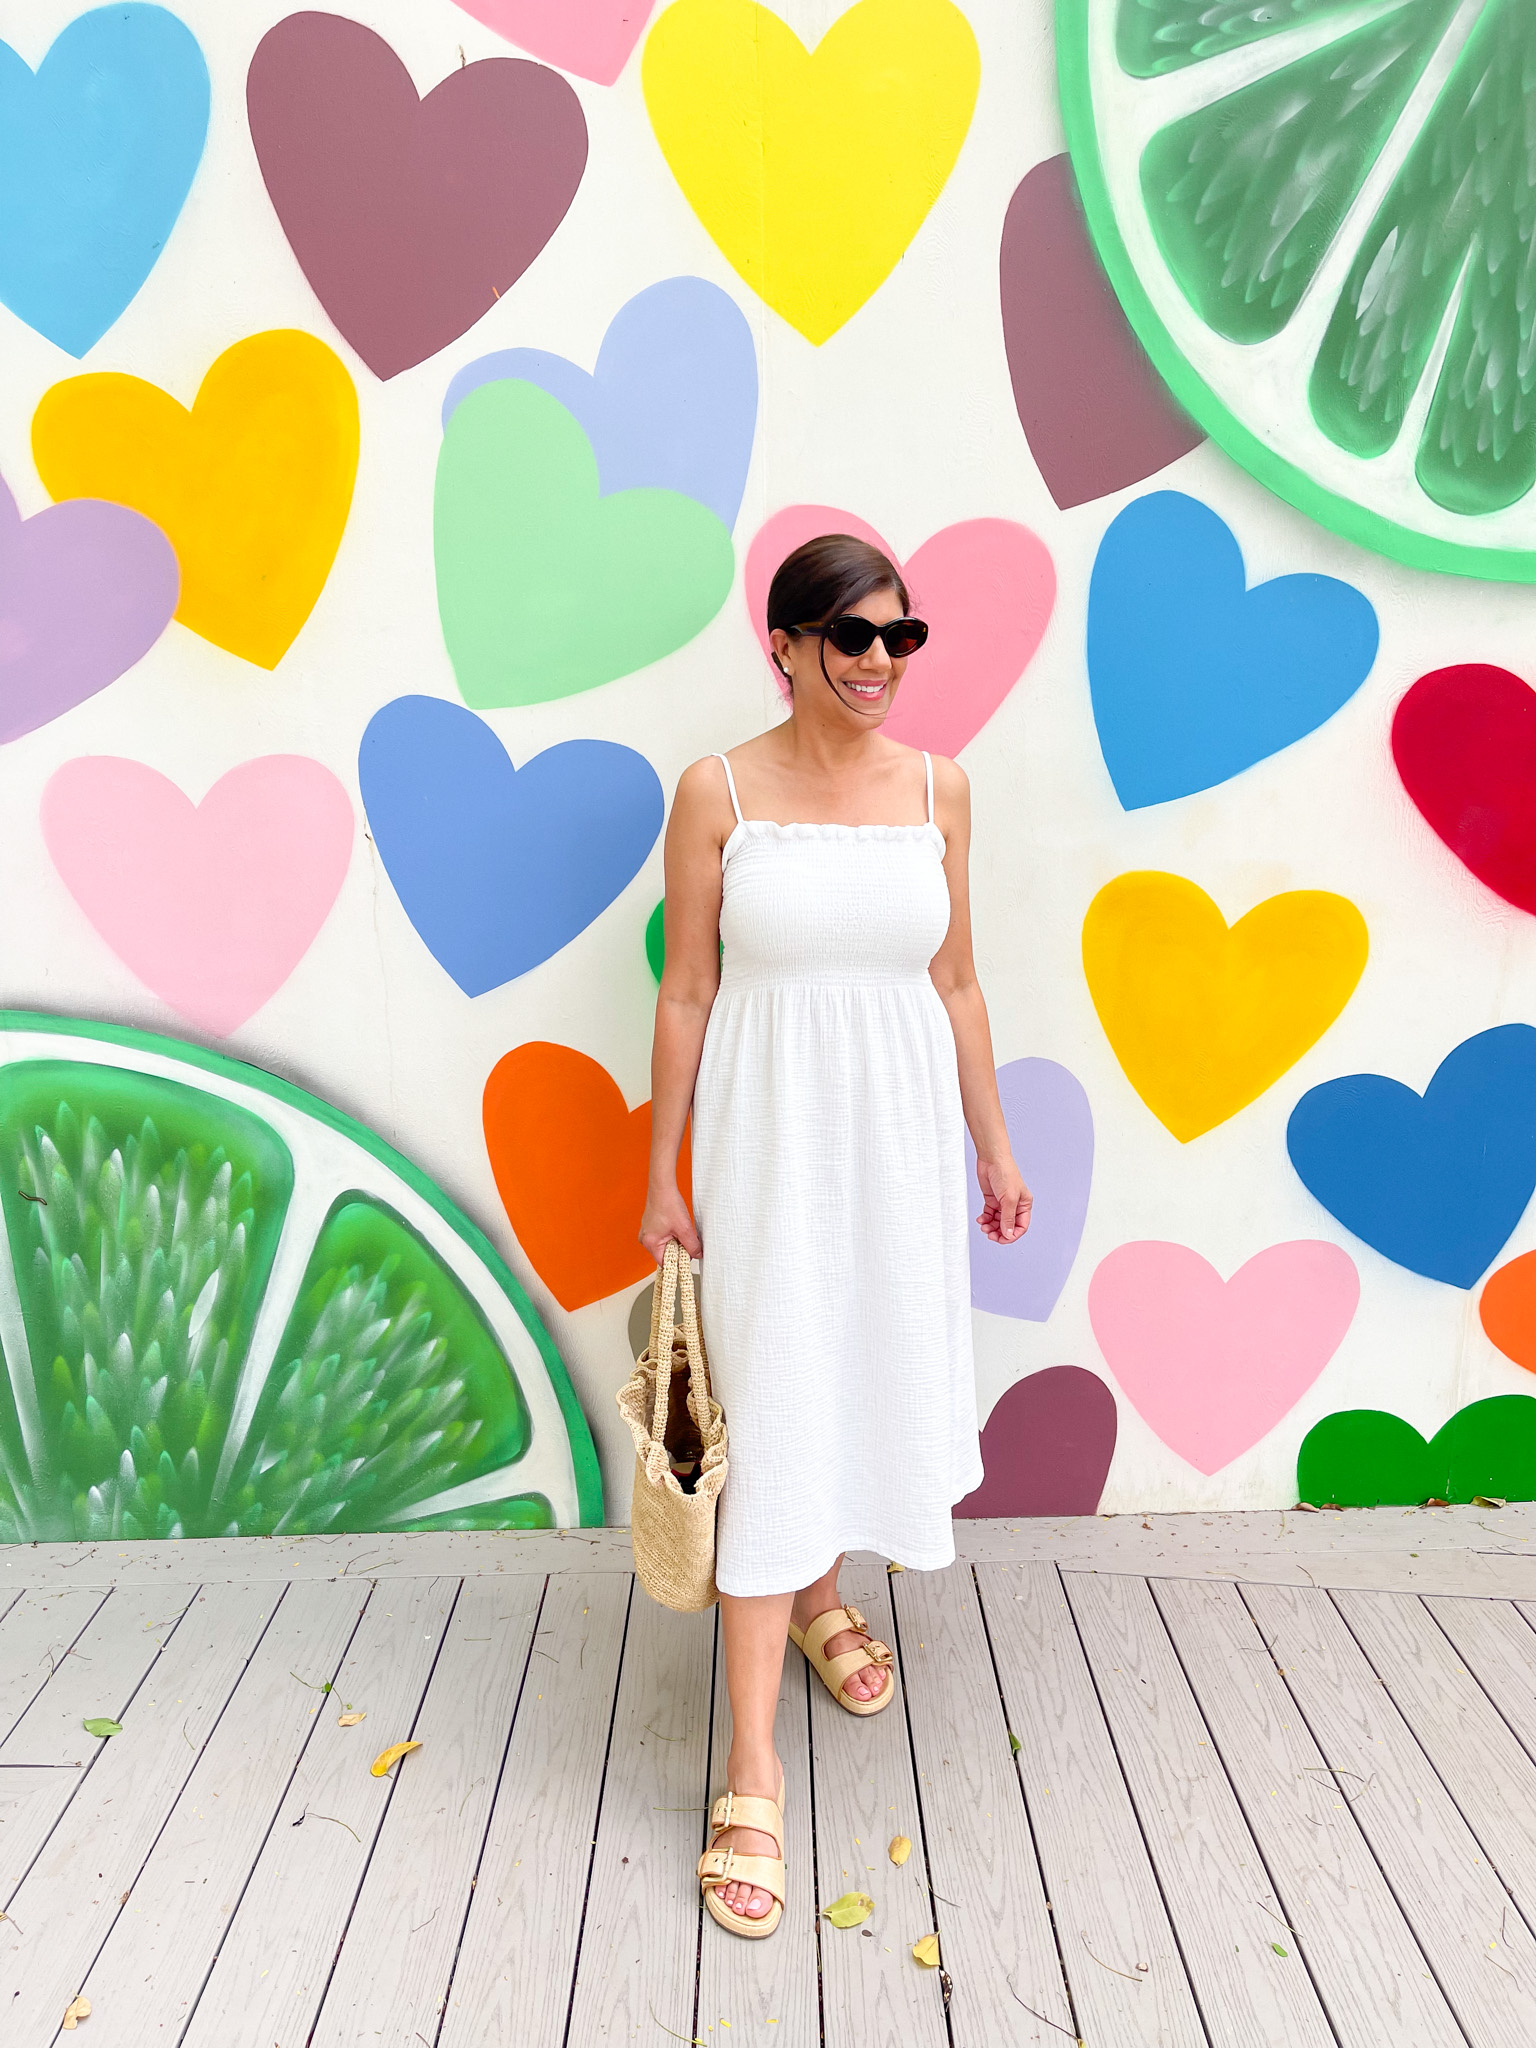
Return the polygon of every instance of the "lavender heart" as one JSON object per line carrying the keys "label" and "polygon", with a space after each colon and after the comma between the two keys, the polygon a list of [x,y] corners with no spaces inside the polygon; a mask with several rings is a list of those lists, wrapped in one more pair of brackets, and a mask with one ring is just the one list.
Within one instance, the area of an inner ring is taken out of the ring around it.
{"label": "lavender heart", "polygon": [[[1064,1066],[1045,1058],[1023,1058],[997,1069],[999,1093],[1016,1160],[1035,1201],[1026,1237],[1006,1245],[994,1244],[971,1222],[971,1301],[976,1308],[1019,1319],[1046,1322],[1073,1266],[1083,1228],[1092,1178],[1094,1139],[1092,1113],[1082,1085]],[[967,1136],[967,1155],[974,1185],[975,1151]]]}

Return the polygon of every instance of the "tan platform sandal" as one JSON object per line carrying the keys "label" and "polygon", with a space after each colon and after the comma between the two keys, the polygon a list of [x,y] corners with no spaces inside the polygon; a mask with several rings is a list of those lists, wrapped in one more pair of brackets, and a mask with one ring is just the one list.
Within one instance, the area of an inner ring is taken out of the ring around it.
{"label": "tan platform sandal", "polygon": [[[803,1633],[790,1624],[788,1634],[840,1705],[853,1714],[865,1716],[883,1711],[894,1695],[894,1656],[889,1646],[872,1638],[861,1612],[847,1604],[816,1617]],[[872,1699],[861,1700],[844,1692],[845,1681],[856,1671],[870,1665],[888,1670],[884,1690]],[[824,1646],[831,1637],[849,1630],[866,1638],[859,1647],[830,1658],[825,1654]]]}
{"label": "tan platform sandal", "polygon": [[[722,1793],[713,1804],[709,1821],[712,1838],[731,1827],[744,1827],[770,1835],[779,1849],[778,1857],[744,1854],[731,1847],[711,1847],[700,1856],[697,1868],[706,1910],[719,1926],[746,1938],[763,1938],[773,1933],[781,1921],[785,1896],[783,1788],[783,1780],[777,1802],[760,1795]],[[774,1902],[766,1914],[756,1919],[737,1913],[717,1900],[716,1888],[736,1881],[769,1891]]]}

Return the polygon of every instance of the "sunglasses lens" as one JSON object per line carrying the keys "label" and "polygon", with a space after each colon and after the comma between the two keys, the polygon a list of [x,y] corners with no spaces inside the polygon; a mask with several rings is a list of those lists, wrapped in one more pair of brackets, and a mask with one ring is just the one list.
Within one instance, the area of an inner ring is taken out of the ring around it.
{"label": "sunglasses lens", "polygon": [[927,638],[928,630],[924,622],[912,619],[898,620],[882,630],[882,637],[888,653],[894,659],[906,658],[923,646]]}
{"label": "sunglasses lens", "polygon": [[872,646],[877,630],[870,622],[856,615],[849,615],[835,620],[827,630],[826,636],[838,652],[849,657],[862,656]]}

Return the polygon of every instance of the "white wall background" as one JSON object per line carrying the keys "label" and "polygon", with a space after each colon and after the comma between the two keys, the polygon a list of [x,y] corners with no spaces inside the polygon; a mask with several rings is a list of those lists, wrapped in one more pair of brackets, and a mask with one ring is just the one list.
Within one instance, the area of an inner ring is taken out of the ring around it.
{"label": "white wall background", "polygon": [[[1361,1271],[1362,1302],[1345,1344],[1296,1410],[1252,1452],[1207,1480],[1159,1443],[1125,1400],[1104,1509],[1275,1506],[1295,1499],[1295,1451],[1311,1422],[1340,1406],[1389,1406],[1429,1433],[1464,1401],[1531,1385],[1482,1335],[1474,1296],[1408,1274],[1347,1237],[1306,1193],[1285,1156],[1284,1122],[1304,1090],[1336,1074],[1377,1070],[1422,1088],[1443,1056],[1473,1031],[1536,1016],[1536,949],[1524,914],[1498,903],[1431,835],[1399,786],[1387,747],[1392,706],[1421,672],[1454,661],[1491,660],[1532,676],[1536,591],[1417,575],[1342,543],[1266,493],[1207,444],[1157,478],[1211,504],[1235,529],[1253,581],[1303,569],[1344,577],[1368,594],[1382,622],[1381,656],[1364,688],[1322,729],[1217,790],[1135,814],[1120,811],[1094,737],[1083,654],[1088,579],[1102,531],[1134,491],[1059,513],[1036,471],[1013,407],[997,302],[998,239],[1010,195],[1031,165],[1062,150],[1049,0],[963,0],[982,50],[981,96],[958,166],[894,275],[837,335],[817,350],[754,299],[718,253],[671,177],[645,117],[637,51],[613,88],[573,79],[590,131],[589,165],[568,217],[523,278],[478,325],[438,356],[381,385],[335,332],[298,268],[264,190],[245,119],[244,76],[257,41],[287,10],[276,0],[174,0],[205,51],[214,86],[209,141],[186,207],[145,287],[80,365],[0,309],[0,471],[26,516],[48,503],[30,459],[30,416],[48,386],[83,369],[136,373],[190,403],[211,360],[243,335],[290,324],[320,335],[346,362],[359,391],[363,443],[353,508],[335,565],[314,613],[275,672],[257,670],[174,624],[139,666],[93,700],[4,749],[0,773],[0,1001],[193,1036],[99,940],[53,870],[38,828],[38,797],[56,768],[83,753],[145,760],[198,800],[225,771],[260,753],[303,752],[327,763],[353,795],[360,833],[347,883],[313,947],[288,982],[223,1048],[301,1083],[373,1126],[436,1177],[507,1253],[561,1347],[600,1444],[611,1520],[626,1518],[630,1450],[611,1397],[629,1369],[624,1326],[634,1289],[569,1315],[557,1308],[508,1231],[481,1139],[480,1092],[495,1061],[532,1037],[568,1043],[603,1063],[634,1105],[646,1099],[653,995],[642,931],[661,890],[660,842],[637,878],[584,934],[534,972],[471,1002],[411,929],[363,827],[356,747],[371,714],[407,691],[459,700],[437,618],[430,523],[442,394],[456,369],[496,348],[535,345],[591,367],[609,319],[638,289],[689,272],[729,290],[754,325],[763,394],[751,474],[736,531],[739,588],[712,625],[670,659],[585,695],[486,716],[518,763],[560,739],[597,735],[641,750],[670,790],[689,761],[741,741],[780,714],[740,596],[739,563],[764,516],[799,500],[840,504],[870,520],[904,554],[948,522],[989,515],[1021,520],[1048,543],[1060,578],[1055,618],[1027,675],[962,758],[975,787],[975,935],[1000,1063],[1031,1053],[1064,1062],[1086,1085],[1098,1130],[1095,1186],[1077,1266],[1048,1325],[975,1315],[981,1413],[1023,1374],[1068,1362],[1112,1379],[1087,1323],[1086,1286],[1099,1259],[1130,1238],[1178,1239],[1228,1273],[1270,1243],[1313,1235],[1345,1242]],[[1350,896],[1368,920],[1371,960],[1342,1017],[1278,1085],[1226,1124],[1182,1147],[1134,1095],[1099,1029],[1080,967],[1081,917],[1098,887],[1129,868],[1168,868],[1201,884],[1231,920],[1277,890],[1320,887]],[[461,60],[520,53],[446,0],[355,0],[346,10],[390,41],[424,93]],[[0,3],[0,34],[35,66],[80,0]],[[810,43],[842,12],[842,0],[780,0],[780,13]],[[1536,1217],[1527,1216],[1503,1256],[1536,1247]]]}

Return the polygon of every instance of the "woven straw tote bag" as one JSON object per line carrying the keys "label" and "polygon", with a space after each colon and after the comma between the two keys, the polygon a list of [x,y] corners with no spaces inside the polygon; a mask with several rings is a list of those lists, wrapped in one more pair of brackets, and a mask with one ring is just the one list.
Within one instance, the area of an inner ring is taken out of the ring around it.
{"label": "woven straw tote bag", "polygon": [[[650,1340],[633,1373],[615,1398],[637,1446],[631,1528],[635,1570],[647,1592],[662,1605],[680,1612],[700,1612],[715,1603],[715,1529],[718,1498],[727,1472],[727,1429],[720,1405],[712,1399],[689,1259],[676,1239],[669,1241],[654,1285]],[[680,1449],[699,1454],[687,1487],[673,1469],[673,1454]],[[686,1405],[675,1400],[674,1382],[680,1392],[686,1374]]]}

